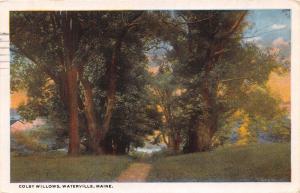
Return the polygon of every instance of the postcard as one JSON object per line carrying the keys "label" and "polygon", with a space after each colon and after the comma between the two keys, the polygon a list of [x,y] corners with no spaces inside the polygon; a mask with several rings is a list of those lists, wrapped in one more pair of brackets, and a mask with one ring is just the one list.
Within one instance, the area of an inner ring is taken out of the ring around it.
{"label": "postcard", "polygon": [[113,192],[159,193],[238,192],[295,193],[300,192],[300,151],[299,146],[300,86],[299,82],[300,72],[299,52],[300,48],[300,4],[296,1],[273,0],[265,1],[180,0],[144,1],[123,0],[114,2],[103,0],[79,1],[73,0],[57,1],[53,0],[41,1],[32,0],[24,1],[0,1],[0,83],[1,169],[0,192]]}

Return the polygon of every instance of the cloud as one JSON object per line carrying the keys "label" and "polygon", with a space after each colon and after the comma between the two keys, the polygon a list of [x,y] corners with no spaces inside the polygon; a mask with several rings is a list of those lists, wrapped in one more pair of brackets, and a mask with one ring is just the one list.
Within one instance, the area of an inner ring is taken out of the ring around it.
{"label": "cloud", "polygon": [[271,27],[271,29],[276,30],[283,29],[287,27],[286,25],[282,24],[273,24]]}
{"label": "cloud", "polygon": [[279,62],[281,62],[281,63],[289,66],[290,64],[290,42],[289,42],[285,40],[281,37],[279,37],[274,40],[273,40],[272,44],[272,48],[270,48],[270,54],[274,55]]}
{"label": "cloud", "polygon": [[248,43],[253,42],[251,43],[256,43],[262,40],[262,37],[258,36],[257,37],[253,37],[245,39],[244,41]]}
{"label": "cloud", "polygon": [[289,46],[289,42],[285,41],[282,37],[279,37],[272,42],[272,46],[278,48],[288,48]]}
{"label": "cloud", "polygon": [[252,37],[243,39],[243,42],[247,44],[247,43],[251,43],[256,45],[257,47],[262,48],[264,47],[263,42],[263,41],[262,37],[258,36],[254,37]]}
{"label": "cloud", "polygon": [[276,47],[273,47],[269,49],[269,53],[274,56],[277,56],[279,54],[280,50],[280,49]]}

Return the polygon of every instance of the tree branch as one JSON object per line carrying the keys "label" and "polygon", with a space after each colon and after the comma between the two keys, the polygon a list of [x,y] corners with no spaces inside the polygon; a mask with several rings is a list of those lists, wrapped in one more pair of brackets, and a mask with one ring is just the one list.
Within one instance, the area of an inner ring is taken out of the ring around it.
{"label": "tree branch", "polygon": [[247,12],[243,12],[240,16],[234,23],[231,27],[229,31],[228,31],[222,36],[220,37],[222,38],[226,38],[230,37],[233,33],[235,33],[238,28],[244,19],[247,14]]}
{"label": "tree branch", "polygon": [[[46,64],[47,63],[38,62],[31,54],[26,51],[26,49],[21,49],[23,48],[19,47],[16,49],[15,49],[11,47],[10,46],[10,51],[14,52],[23,56],[30,60],[32,62],[36,64],[36,65],[40,65],[40,67],[41,67],[45,70],[46,74],[48,74],[54,81],[58,78],[55,73],[54,73],[46,66],[51,66]],[[42,65],[39,64],[43,63],[42,64]]]}
{"label": "tree branch", "polygon": [[218,82],[227,82],[236,80],[249,79],[249,77],[240,77],[236,78],[233,78],[221,80]]}

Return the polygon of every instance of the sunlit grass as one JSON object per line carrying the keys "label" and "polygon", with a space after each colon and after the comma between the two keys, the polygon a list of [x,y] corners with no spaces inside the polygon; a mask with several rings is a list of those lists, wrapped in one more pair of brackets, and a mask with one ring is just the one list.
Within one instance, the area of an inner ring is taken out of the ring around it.
{"label": "sunlit grass", "polygon": [[149,181],[168,181],[172,182],[201,181],[217,182],[226,181],[290,181],[290,176],[291,172],[290,167],[290,144],[256,144],[258,145],[253,145],[237,147],[229,147],[219,148],[210,152],[181,155],[168,157],[156,160],[153,164],[152,169],[148,178]]}

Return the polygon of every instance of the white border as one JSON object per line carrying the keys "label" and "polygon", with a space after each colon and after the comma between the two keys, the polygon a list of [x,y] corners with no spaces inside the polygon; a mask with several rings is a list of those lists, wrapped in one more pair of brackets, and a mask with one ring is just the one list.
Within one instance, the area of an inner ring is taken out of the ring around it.
{"label": "white border", "polygon": [[[109,192],[160,193],[195,193],[204,192],[219,193],[223,192],[228,193],[272,193],[300,193],[300,154],[299,150],[300,133],[299,129],[300,123],[300,62],[299,54],[300,50],[300,3],[295,0],[232,0],[228,1],[224,0],[113,0],[71,0],[46,0],[42,1],[38,0],[14,0],[6,1],[0,0],[0,32],[9,33],[9,11],[14,10],[110,10],[157,10],[178,9],[182,10],[187,9],[281,9],[292,9],[292,35],[291,44],[292,48],[291,79],[291,95],[292,141],[292,183],[274,183],[270,182],[266,183],[259,182],[249,183],[111,183],[115,187],[112,189],[31,189],[18,189],[18,183],[10,183],[10,177],[9,136],[9,109],[10,105],[9,90],[9,63],[6,64],[0,63],[0,141],[1,145],[0,152],[0,193],[5,192],[10,192],[14,193],[19,192],[58,192],[56,191],[73,193],[80,192]],[[57,184],[55,183],[43,183],[46,184]],[[90,183],[80,183],[84,185]]]}

